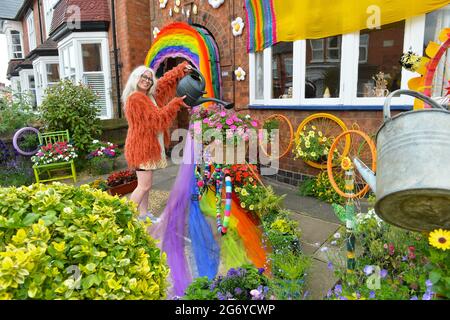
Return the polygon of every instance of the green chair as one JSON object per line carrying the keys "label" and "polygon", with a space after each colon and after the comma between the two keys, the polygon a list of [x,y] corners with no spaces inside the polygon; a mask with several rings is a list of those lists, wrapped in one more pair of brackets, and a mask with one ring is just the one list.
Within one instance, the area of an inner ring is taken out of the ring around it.
{"label": "green chair", "polygon": [[[71,160],[41,165],[34,164],[33,168],[36,180],[37,183],[41,183],[46,182],[67,179],[72,178],[75,184],[76,182],[76,173],[74,161],[72,158]],[[38,133],[39,141],[40,145],[46,145],[50,143],[63,142],[70,142],[69,131],[65,130],[66,131],[59,131],[43,133]],[[54,176],[56,172],[59,172],[63,170],[70,171],[72,174],[58,175]],[[44,174],[48,176],[44,179],[40,178]]]}

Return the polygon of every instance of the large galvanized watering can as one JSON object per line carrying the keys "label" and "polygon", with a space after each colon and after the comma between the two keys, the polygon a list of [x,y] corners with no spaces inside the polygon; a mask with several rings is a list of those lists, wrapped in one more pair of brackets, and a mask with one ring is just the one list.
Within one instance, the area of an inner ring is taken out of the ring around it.
{"label": "large galvanized watering can", "polygon": [[[354,160],[355,166],[375,192],[377,200],[375,207],[376,213],[385,221],[403,228],[416,231],[431,231],[438,228],[450,229],[450,112],[433,100],[418,92],[407,90],[397,90],[387,97],[384,106],[384,123],[377,132],[377,173],[376,178],[368,168],[357,159]],[[391,117],[390,110],[391,98],[401,94],[406,94],[422,100],[432,108],[406,112]]]}

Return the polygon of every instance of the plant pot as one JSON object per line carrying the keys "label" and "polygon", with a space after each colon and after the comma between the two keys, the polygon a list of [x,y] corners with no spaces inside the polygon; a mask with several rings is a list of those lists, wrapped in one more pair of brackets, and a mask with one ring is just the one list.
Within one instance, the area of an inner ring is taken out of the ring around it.
{"label": "plant pot", "polygon": [[116,195],[123,196],[134,191],[136,189],[138,182],[137,184],[137,179],[126,184],[124,184],[112,187],[107,190],[108,193],[113,196]]}

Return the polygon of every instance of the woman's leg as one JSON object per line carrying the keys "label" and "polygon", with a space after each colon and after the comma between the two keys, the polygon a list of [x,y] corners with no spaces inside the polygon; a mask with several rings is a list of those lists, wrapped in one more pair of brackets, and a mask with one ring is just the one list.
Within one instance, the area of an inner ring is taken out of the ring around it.
{"label": "woman's leg", "polygon": [[150,190],[149,189],[144,195],[138,208],[139,211],[141,215],[147,213],[148,209],[149,196]]}
{"label": "woman's leg", "polygon": [[152,176],[153,172],[151,171],[136,171],[137,176],[138,180],[138,186],[133,192],[130,198],[133,201],[138,205],[140,214],[143,215],[147,213],[147,209],[142,209],[141,202],[145,201],[144,200],[144,197],[147,197],[147,207],[148,205],[148,195],[152,185]]}

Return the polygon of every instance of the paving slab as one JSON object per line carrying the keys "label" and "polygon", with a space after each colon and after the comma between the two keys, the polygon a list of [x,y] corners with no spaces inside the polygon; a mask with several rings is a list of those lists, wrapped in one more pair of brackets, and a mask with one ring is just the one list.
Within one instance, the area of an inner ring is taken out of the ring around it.
{"label": "paving slab", "polygon": [[335,285],[338,279],[334,276],[334,272],[328,269],[327,265],[328,264],[316,259],[312,259],[312,263],[305,280],[305,291],[309,292],[308,298],[312,300],[322,300],[326,296],[328,291]]}
{"label": "paving slab", "polygon": [[292,213],[291,218],[299,223],[299,230],[301,233],[301,240],[304,246],[308,245],[311,251],[313,246],[318,250],[330,237],[332,235],[339,229],[340,225],[335,223],[331,223],[323,220],[308,216],[304,214]]}

